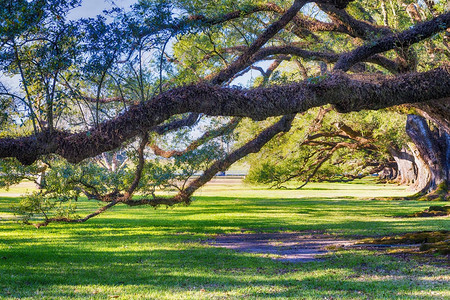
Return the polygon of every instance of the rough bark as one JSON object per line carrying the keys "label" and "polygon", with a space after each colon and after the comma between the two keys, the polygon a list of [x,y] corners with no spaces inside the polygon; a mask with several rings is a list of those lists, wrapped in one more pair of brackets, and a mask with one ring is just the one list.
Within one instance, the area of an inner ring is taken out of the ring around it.
{"label": "rough bark", "polygon": [[[415,147],[414,152],[419,161],[424,163],[429,172],[429,176],[419,174],[418,179],[420,189],[418,193],[427,194],[429,198],[446,198],[448,192],[450,160],[449,155],[450,151],[448,147],[450,143],[450,135],[445,131],[438,128],[430,129],[425,118],[415,115],[409,115],[407,121],[406,131],[413,142]],[[418,168],[422,167],[418,164]]]}
{"label": "rough bark", "polygon": [[445,130],[450,135],[450,101],[431,101],[423,103],[418,103],[411,106],[416,108],[420,114],[427,119],[432,121]]}
{"label": "rough bark", "polygon": [[222,71],[213,79],[211,81],[212,84],[222,84],[235,74],[242,70],[247,66],[248,62],[255,53],[270,39],[288,24],[292,19],[304,5],[308,1],[304,0],[295,0],[292,6],[281,16],[279,20],[273,23],[250,45],[246,51],[227,68]]}
{"label": "rough bark", "polygon": [[417,173],[414,184],[410,186],[411,190],[418,192],[418,195],[422,195],[424,192],[430,181],[431,175],[429,168],[427,164],[422,157],[420,151],[414,143],[408,143],[408,146],[411,152],[414,157],[414,162],[416,166]]}
{"label": "rough bark", "polygon": [[399,184],[404,185],[408,185],[412,186],[415,183],[417,175],[417,169],[416,169],[414,156],[405,148],[399,150],[391,148],[389,150],[397,165],[398,172],[396,178],[394,177]]}
{"label": "rough bark", "polygon": [[179,129],[183,127],[187,127],[195,125],[199,120],[200,118],[200,114],[196,113],[191,113],[186,116],[180,119],[175,120],[171,122],[162,124],[153,128],[153,131],[160,135],[162,135],[167,132]]}
{"label": "rough bark", "polygon": [[157,126],[173,115],[189,112],[202,113],[213,115],[248,117],[259,120],[269,117],[299,113],[309,109],[327,104],[334,104],[338,111],[347,112],[365,109],[378,109],[406,103],[426,102],[431,100],[442,101],[449,101],[450,89],[450,65],[427,72],[405,74],[395,77],[350,75],[340,72],[336,72],[314,82],[306,81],[291,85],[245,90],[214,86],[207,84],[200,84],[177,88],[163,93],[148,101],[130,107],[125,113],[90,130],[73,134],[65,132],[44,133],[22,138],[5,138],[0,140],[0,158],[15,157],[23,164],[31,164],[42,155],[56,153],[73,163],[117,148],[132,138]]}
{"label": "rough bark", "polygon": [[335,70],[341,70],[346,71],[350,69],[350,67],[359,62],[378,53],[380,53],[397,48],[407,48],[413,44],[428,38],[435,34],[444,30],[450,27],[450,12],[436,17],[431,20],[418,24],[410,29],[394,35],[390,35],[373,42],[369,43],[341,56],[341,57],[334,67]]}

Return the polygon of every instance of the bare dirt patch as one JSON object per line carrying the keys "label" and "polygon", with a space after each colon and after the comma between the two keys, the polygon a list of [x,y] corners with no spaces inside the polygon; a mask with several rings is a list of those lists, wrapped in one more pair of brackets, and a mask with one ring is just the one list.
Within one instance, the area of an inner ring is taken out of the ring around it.
{"label": "bare dirt patch", "polygon": [[319,260],[321,256],[329,252],[327,249],[334,248],[340,248],[350,246],[355,244],[356,240],[339,238],[329,235],[300,232],[291,232],[287,233],[249,233],[225,235],[218,235],[215,239],[206,241],[210,245],[216,247],[231,249],[244,252],[262,254],[276,260],[291,262],[306,262]]}
{"label": "bare dirt patch", "polygon": [[[394,255],[402,255],[411,254],[423,256],[432,253],[438,253],[448,257],[449,253],[448,236],[448,231],[430,232],[409,233],[402,236],[397,236],[360,239],[363,237],[338,237],[317,232],[286,232],[264,233],[249,233],[222,235],[218,235],[213,239],[205,241],[208,245],[215,247],[231,249],[243,252],[260,254],[275,260],[298,263],[321,260],[323,255],[335,250],[342,249],[349,249],[370,250],[375,251],[381,254]],[[427,237],[424,239],[419,239],[423,236]]]}

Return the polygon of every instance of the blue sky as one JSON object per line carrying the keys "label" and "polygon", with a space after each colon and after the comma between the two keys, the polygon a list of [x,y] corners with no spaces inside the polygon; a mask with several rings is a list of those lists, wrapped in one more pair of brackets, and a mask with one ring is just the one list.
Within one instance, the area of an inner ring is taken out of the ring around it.
{"label": "blue sky", "polygon": [[132,4],[137,2],[137,0],[83,0],[81,6],[73,10],[70,14],[71,18],[76,19],[80,18],[93,17],[99,14],[104,10],[110,8],[114,5],[123,8],[127,8]]}
{"label": "blue sky", "polygon": [[[102,14],[102,10],[109,9],[115,6],[126,9],[139,0],[83,0],[80,7],[78,7],[69,12],[69,18],[74,19],[94,17],[99,14]],[[246,86],[249,80],[260,75],[258,71],[250,71],[243,76],[236,78],[232,83],[232,85],[239,85]],[[0,80],[8,86],[13,87],[18,87],[18,77],[16,76],[12,78],[6,77],[0,73]],[[265,61],[256,65],[263,67],[264,69],[268,67],[271,62]],[[170,52],[170,46],[169,49]]]}
{"label": "blue sky", "polygon": [[[70,18],[76,19],[83,18],[93,17],[97,15],[102,13],[103,10],[108,9],[114,6],[122,8],[128,8],[139,0],[83,0],[81,6],[75,9],[70,12]],[[232,85],[246,85],[250,78],[255,77],[260,75],[258,71],[251,71],[246,74],[236,79],[232,83]],[[271,62],[262,62],[256,65],[266,68],[270,65]]]}

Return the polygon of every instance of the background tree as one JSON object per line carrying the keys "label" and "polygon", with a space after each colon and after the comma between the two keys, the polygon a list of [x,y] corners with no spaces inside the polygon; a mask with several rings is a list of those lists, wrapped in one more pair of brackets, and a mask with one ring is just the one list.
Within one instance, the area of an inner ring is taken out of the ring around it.
{"label": "background tree", "polygon": [[342,115],[335,112],[329,107],[309,111],[295,120],[291,131],[274,139],[261,151],[249,157],[249,161],[251,166],[249,174],[245,179],[252,182],[271,184],[275,187],[280,187],[288,181],[298,182],[298,189],[310,181],[348,181],[375,173],[380,173],[382,179],[399,180],[398,168],[391,153],[399,149],[406,144],[407,137],[404,129],[407,117],[398,113],[390,111],[366,111]]}
{"label": "background tree", "polygon": [[[128,13],[115,9],[98,18],[70,21],[66,14],[80,1],[7,1],[1,8],[1,61],[4,74],[19,77],[20,85],[17,91],[2,84],[2,103],[9,113],[4,122],[10,127],[24,123],[24,129],[9,135],[3,131],[0,141],[0,156],[5,164],[17,165],[6,174],[10,183],[48,167],[47,183],[53,177],[48,174],[69,174],[54,181],[56,192],[45,187],[27,211],[44,217],[38,227],[55,221],[82,222],[120,203],[131,205],[171,205],[190,202],[191,195],[216,174],[250,153],[257,152],[274,137],[290,130],[296,115],[330,103],[339,113],[411,104],[448,133],[448,104],[450,85],[446,32],[450,25],[450,16],[442,1],[426,6],[410,1],[393,3],[391,10],[363,1],[322,0],[309,3],[305,1],[223,1],[219,2],[139,1]],[[216,138],[223,134],[230,134],[242,117],[263,120],[267,124],[229,153],[211,151]],[[75,217],[70,206],[67,213],[50,213],[57,203],[67,203],[65,196],[76,199],[80,193],[105,205],[86,217]],[[187,177],[195,169],[204,169],[201,176],[183,185],[173,197],[160,197],[142,187],[169,183],[164,174],[174,179],[185,168]],[[128,151],[129,162],[113,172],[98,162],[102,153]],[[254,69],[262,74],[252,88],[235,86],[236,79]],[[167,150],[157,142],[160,135],[165,140],[177,135],[185,137],[175,150]],[[289,61],[298,68],[298,76],[284,75],[282,69]],[[198,138],[192,134],[205,123],[216,125]],[[152,155],[177,157],[156,167]],[[448,181],[448,174],[436,180],[426,192],[434,192],[436,186]],[[418,14],[412,14],[411,4],[416,4]],[[434,56],[423,54],[430,48]],[[101,174],[112,176],[108,181]],[[183,160],[193,159],[185,166]],[[138,192],[145,196],[136,198]]]}

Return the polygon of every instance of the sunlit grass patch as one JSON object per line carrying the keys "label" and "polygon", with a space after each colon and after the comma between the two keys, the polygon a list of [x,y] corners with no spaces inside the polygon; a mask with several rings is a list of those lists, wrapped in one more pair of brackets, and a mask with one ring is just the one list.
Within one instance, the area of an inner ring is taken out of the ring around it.
{"label": "sunlit grass patch", "polygon": [[[203,242],[218,234],[268,232],[314,232],[351,238],[363,236],[377,236],[427,230],[450,230],[448,218],[393,218],[399,215],[411,213],[428,207],[430,203],[415,201],[388,201],[366,200],[365,185],[371,192],[378,189],[378,185],[366,184],[317,184],[317,189],[299,191],[293,190],[269,190],[258,187],[234,186],[232,191],[219,192],[220,187],[204,187],[190,207],[161,208],[116,206],[111,210],[83,224],[52,224],[48,227],[37,230],[6,219],[0,220],[0,298],[43,299],[154,299],[201,299],[240,298],[263,299],[271,298],[314,299],[334,298],[355,299],[385,299],[394,297],[408,299],[439,299],[449,296],[449,266],[431,259],[404,258],[373,251],[351,250],[340,249],[327,255],[325,260],[298,264],[278,261],[261,255],[211,247]],[[0,214],[11,214],[9,208],[16,199],[3,197],[0,201]],[[403,188],[387,185],[377,191],[378,195],[389,195],[390,191],[408,193]],[[343,192],[341,196],[329,196],[334,190]]]}

